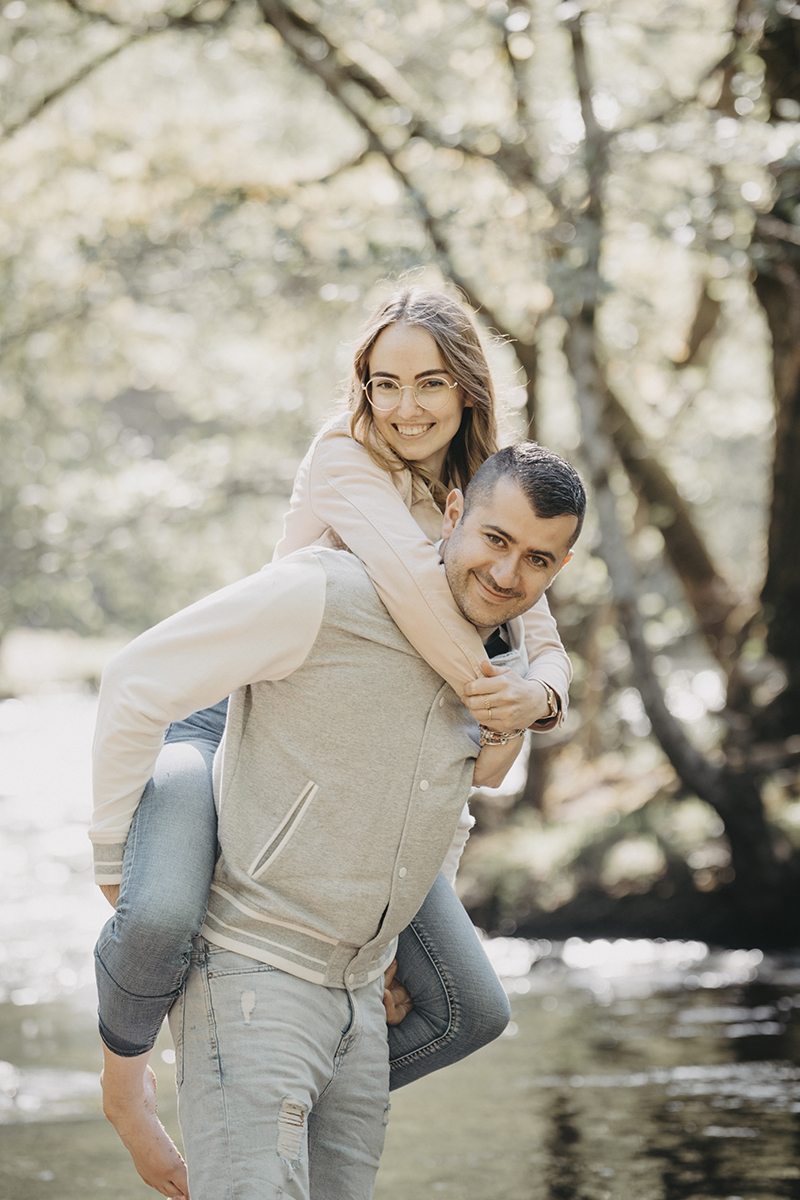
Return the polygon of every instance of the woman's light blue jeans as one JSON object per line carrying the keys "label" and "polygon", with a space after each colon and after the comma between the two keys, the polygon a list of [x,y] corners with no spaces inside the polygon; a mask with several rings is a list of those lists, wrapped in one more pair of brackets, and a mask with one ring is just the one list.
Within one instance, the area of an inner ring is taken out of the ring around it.
{"label": "woman's light blue jeans", "polygon": [[[202,926],[216,854],[216,816],[211,783],[212,760],[224,730],[227,700],[170,727],[164,748],[135,815],[125,849],[122,880],[117,910],[101,931],[95,951],[101,1038],[116,1055],[135,1056],[151,1049],[168,1011],[183,990],[194,938]],[[387,1028],[393,1090],[466,1056],[500,1035],[509,1020],[508,1001],[467,915],[449,883],[440,874],[412,923],[399,935],[397,976],[414,1000],[414,1008],[399,1025]]]}

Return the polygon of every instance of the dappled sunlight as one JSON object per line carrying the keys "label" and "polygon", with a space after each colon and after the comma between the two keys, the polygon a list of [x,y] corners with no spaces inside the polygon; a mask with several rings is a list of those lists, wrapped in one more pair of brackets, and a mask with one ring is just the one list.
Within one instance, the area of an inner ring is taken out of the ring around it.
{"label": "dappled sunlight", "polygon": [[[585,528],[548,598],[575,671],[565,725],[530,740],[501,789],[479,791],[458,885],[515,1007],[507,1032],[482,1060],[398,1102],[400,1165],[389,1150],[378,1193],[546,1200],[658,1200],[664,1195],[776,1200],[797,1186],[792,1123],[798,1108],[798,963],[769,949],[797,944],[800,864],[800,647],[797,618],[800,272],[800,82],[793,72],[800,9],[786,0],[686,0],[651,11],[638,0],[269,0],[9,0],[0,7],[0,756],[0,1127],[13,1122],[20,1150],[0,1157],[0,1193],[11,1169],[14,1197],[83,1200],[96,1190],[128,1199],[125,1171],[106,1173],[94,1122],[91,944],[110,910],[90,881],[88,760],[97,684],[105,656],[148,626],[271,560],[300,462],[323,421],[343,406],[358,326],[399,280],[460,293],[475,317],[496,384],[501,444],[532,436],[575,463],[592,490]],[[429,1141],[450,1105],[457,1111],[438,1146]]]}

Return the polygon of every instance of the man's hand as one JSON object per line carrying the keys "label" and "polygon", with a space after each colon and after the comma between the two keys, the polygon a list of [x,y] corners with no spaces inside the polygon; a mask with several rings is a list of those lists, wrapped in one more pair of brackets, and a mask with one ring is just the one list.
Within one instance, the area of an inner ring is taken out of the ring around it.
{"label": "man's hand", "polygon": [[509,770],[523,746],[524,738],[520,737],[509,742],[504,746],[494,746],[488,745],[481,748],[480,753],[475,762],[473,781],[473,786],[495,788],[500,786]]}
{"label": "man's hand", "polygon": [[542,684],[536,680],[526,680],[508,668],[496,667],[487,660],[481,664],[484,677],[468,682],[465,686],[461,700],[479,722],[495,732],[510,732],[526,728],[547,714],[549,707],[548,696]]}
{"label": "man's hand", "polygon": [[395,978],[397,969],[397,960],[395,959],[386,970],[384,980],[384,990],[383,1001],[386,1012],[386,1020],[388,1025],[398,1025],[414,1007],[412,999],[403,985]]}
{"label": "man's hand", "polygon": [[99,887],[104,896],[113,908],[116,908],[120,890],[120,884],[100,884]]}

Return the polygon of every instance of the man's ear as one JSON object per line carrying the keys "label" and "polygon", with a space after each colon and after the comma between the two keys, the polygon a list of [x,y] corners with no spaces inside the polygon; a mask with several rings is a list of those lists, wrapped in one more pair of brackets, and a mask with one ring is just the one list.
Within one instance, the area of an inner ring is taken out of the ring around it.
{"label": "man's ear", "polygon": [[549,588],[563,567],[569,563],[575,554],[571,549],[565,556],[558,568],[554,573],[546,587]]}
{"label": "man's ear", "polygon": [[446,539],[450,537],[463,514],[464,506],[464,497],[460,489],[454,488],[448,496],[445,507],[442,526],[442,538]]}

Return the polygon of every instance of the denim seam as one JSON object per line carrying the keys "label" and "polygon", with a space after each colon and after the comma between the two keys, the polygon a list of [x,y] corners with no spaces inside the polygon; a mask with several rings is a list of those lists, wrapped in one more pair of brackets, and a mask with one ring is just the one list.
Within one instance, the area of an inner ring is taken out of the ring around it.
{"label": "denim seam", "polygon": [[456,1031],[460,1014],[458,1003],[448,984],[447,980],[433,951],[433,946],[423,931],[412,921],[408,927],[414,934],[424,950],[437,973],[447,1000],[449,1017],[447,1027],[443,1033],[426,1044],[395,1059],[390,1059],[390,1068],[397,1068],[412,1063],[436,1053],[443,1043],[452,1039]]}
{"label": "denim seam", "polygon": [[185,1067],[185,1035],[186,1009],[185,998],[182,993],[180,1000],[181,1004],[180,1019],[179,1041],[175,1045],[176,1053],[175,1076],[176,1092],[179,1093],[183,1083]]}
{"label": "denim seam", "polygon": [[224,1133],[228,1164],[229,1178],[228,1195],[234,1198],[234,1184],[235,1180],[232,1153],[232,1141],[230,1131],[230,1124],[226,1093],[223,1081],[221,1059],[215,1014],[208,968],[208,955],[203,953],[202,967],[203,985],[205,994],[209,1036],[213,1047],[221,1106],[224,1118]]}
{"label": "denim seam", "polygon": [[[117,906],[125,897],[124,885],[129,878],[133,869],[137,846],[138,836],[138,823],[135,819],[136,813],[134,812],[133,817],[129,826],[123,850],[123,859],[120,884],[120,890],[117,900]],[[139,802],[140,806],[148,792],[153,790],[153,782],[151,778],[146,784]]]}
{"label": "denim seam", "polygon": [[326,1095],[336,1081],[346,1054],[354,1043],[353,1027],[356,1023],[356,1017],[355,1004],[352,993],[348,992],[351,1019],[349,1024],[343,1032],[333,1058],[333,1069],[329,1080],[318,1096],[316,1101],[317,1105]]}

